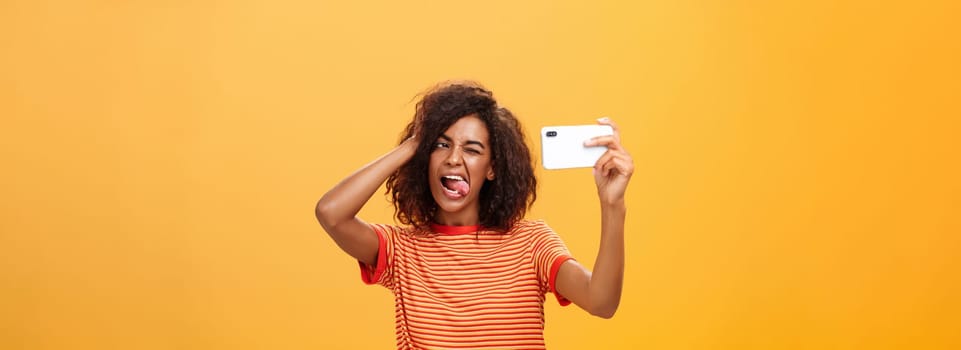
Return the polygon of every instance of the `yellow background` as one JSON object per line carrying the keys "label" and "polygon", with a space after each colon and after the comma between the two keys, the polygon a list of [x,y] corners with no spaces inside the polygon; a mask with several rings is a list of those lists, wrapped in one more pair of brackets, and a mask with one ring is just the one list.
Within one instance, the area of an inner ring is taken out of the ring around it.
{"label": "yellow background", "polygon": [[[439,81],[454,78],[478,79],[522,119],[532,142],[543,125],[588,123],[605,114],[618,121],[638,169],[630,186],[625,294],[613,320],[596,319],[573,307],[547,306],[547,341],[550,348],[736,349],[961,349],[961,92],[961,3],[954,1],[677,1],[626,2],[492,1],[248,1],[5,1],[0,4],[0,340],[2,349],[252,349],[389,348],[394,345],[392,298],[385,289],[361,285],[355,262],[335,247],[313,218],[314,201],[342,177],[391,148],[412,113],[414,94]],[[530,217],[547,219],[583,263],[592,265],[598,241],[598,212],[590,170],[539,171],[540,196]],[[379,193],[361,213],[370,222],[391,222],[392,209]]]}

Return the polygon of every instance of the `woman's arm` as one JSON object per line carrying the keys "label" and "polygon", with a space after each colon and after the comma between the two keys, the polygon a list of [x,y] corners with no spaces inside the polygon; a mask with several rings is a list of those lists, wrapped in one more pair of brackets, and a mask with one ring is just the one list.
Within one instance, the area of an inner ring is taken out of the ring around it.
{"label": "woman's arm", "polygon": [[379,242],[376,234],[371,226],[358,218],[357,214],[363,206],[373,195],[385,180],[414,155],[418,142],[412,138],[405,141],[391,151],[358,170],[336,185],[319,200],[315,209],[316,217],[321,225],[342,250],[362,262],[371,265],[376,265]]}
{"label": "woman's arm", "polygon": [[559,293],[593,315],[605,318],[613,317],[619,305],[623,282],[624,264],[624,229],[626,210],[624,197],[627,186],[634,170],[634,165],[631,157],[621,145],[617,126],[610,119],[602,118],[598,123],[610,125],[614,128],[614,135],[595,138],[584,144],[588,146],[605,146],[609,149],[597,162],[594,168],[594,175],[601,206],[601,235],[600,244],[593,271],[588,270],[574,260],[569,260],[562,265],[556,276],[555,287]]}

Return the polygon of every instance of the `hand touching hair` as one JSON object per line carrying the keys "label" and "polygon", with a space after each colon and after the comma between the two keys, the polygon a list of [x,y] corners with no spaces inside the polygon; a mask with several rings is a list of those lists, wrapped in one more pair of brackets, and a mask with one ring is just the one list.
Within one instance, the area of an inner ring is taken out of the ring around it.
{"label": "hand touching hair", "polygon": [[443,83],[427,91],[416,105],[414,117],[405,129],[400,142],[412,138],[419,141],[415,156],[388,178],[386,185],[395,207],[395,216],[400,223],[421,227],[425,227],[431,223],[438,207],[431,194],[427,177],[429,161],[433,143],[447,129],[460,118],[472,115],[477,117],[485,123],[490,136],[492,166],[495,174],[494,179],[486,182],[481,189],[479,215],[481,225],[488,229],[505,231],[523,217],[536,198],[536,179],[534,175],[532,160],[520,122],[509,110],[498,105],[491,92],[475,82],[460,81]]}

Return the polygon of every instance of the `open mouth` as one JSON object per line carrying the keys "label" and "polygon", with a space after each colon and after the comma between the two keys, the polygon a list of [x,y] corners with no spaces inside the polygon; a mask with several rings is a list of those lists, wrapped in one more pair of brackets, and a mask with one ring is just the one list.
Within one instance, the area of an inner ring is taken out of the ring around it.
{"label": "open mouth", "polygon": [[448,194],[452,196],[461,197],[465,196],[469,193],[470,189],[470,185],[463,177],[456,175],[449,175],[441,177],[441,184],[444,189]]}

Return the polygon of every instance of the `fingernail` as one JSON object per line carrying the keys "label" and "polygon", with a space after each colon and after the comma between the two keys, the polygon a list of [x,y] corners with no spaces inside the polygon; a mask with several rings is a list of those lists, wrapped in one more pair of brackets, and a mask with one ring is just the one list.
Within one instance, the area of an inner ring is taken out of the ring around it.
{"label": "fingernail", "polygon": [[609,117],[600,117],[602,118],[598,118],[597,121],[608,121],[609,119]]}

